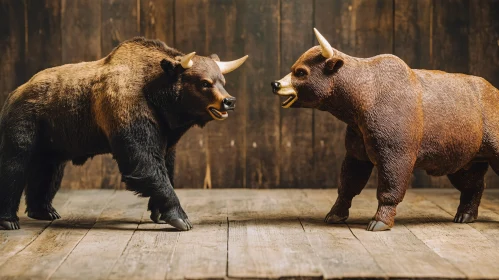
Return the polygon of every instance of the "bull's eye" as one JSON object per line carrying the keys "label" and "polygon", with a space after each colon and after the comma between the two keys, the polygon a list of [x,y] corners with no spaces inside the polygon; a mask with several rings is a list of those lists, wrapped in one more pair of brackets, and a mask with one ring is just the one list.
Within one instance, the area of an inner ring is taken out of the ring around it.
{"label": "bull's eye", "polygon": [[203,88],[208,88],[212,87],[212,84],[210,82],[206,81],[202,81],[202,84],[201,84]]}
{"label": "bull's eye", "polygon": [[303,77],[307,74],[305,70],[301,69],[297,69],[294,74],[294,76],[299,77]]}

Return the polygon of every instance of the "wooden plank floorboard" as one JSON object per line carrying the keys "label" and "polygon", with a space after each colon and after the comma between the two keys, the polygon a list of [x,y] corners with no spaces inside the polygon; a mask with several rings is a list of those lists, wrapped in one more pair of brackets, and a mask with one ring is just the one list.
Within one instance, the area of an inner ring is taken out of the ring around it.
{"label": "wooden plank floorboard", "polygon": [[81,191],[70,197],[60,212],[62,219],[53,222],[30,244],[26,248],[7,260],[0,268],[0,278],[27,278],[46,279],[51,276],[58,267],[64,261],[74,248],[87,233],[94,224],[105,206],[110,196],[114,195],[114,191],[93,190],[91,191]]}
{"label": "wooden plank floorboard", "polygon": [[138,197],[131,192],[120,191],[116,193],[110,201],[106,208],[102,213],[93,227],[78,244],[67,258],[52,276],[51,279],[106,279],[108,276],[114,264],[125,248],[141,220],[142,215],[147,208],[147,199]]}
{"label": "wooden plank floorboard", "polygon": [[[20,220],[21,229],[17,231],[0,231],[0,266],[11,257],[23,249],[36,239],[51,222],[49,221],[43,221],[31,219],[26,216],[24,198],[22,201],[18,213]],[[63,211],[62,207],[69,197],[70,193],[66,191],[60,191],[54,199],[53,204],[54,208],[61,212]]]}
{"label": "wooden plank floorboard", "polygon": [[445,259],[469,278],[499,278],[499,266],[496,265],[499,258],[499,252],[495,243],[468,224],[458,224],[452,222],[454,215],[448,213],[435,204],[425,199],[415,192],[408,192],[404,200],[404,205],[400,210],[398,217],[398,221],[404,223],[411,232],[441,257]]}
{"label": "wooden plank floorboard", "polygon": [[245,191],[246,195],[242,198],[232,198],[228,201],[229,219],[228,264],[228,276],[238,278],[254,278],[275,279],[285,277],[298,277],[323,278],[319,260],[308,241],[307,237],[299,220],[292,200],[286,197],[287,190],[261,190],[259,191]]}
{"label": "wooden plank floorboard", "polygon": [[297,210],[302,224],[308,239],[314,251],[318,257],[323,273],[323,278],[328,279],[355,278],[355,277],[368,278],[386,278],[387,274],[382,270],[373,257],[366,249],[362,243],[354,236],[346,224],[328,225],[323,220],[333,204],[333,200],[336,196],[337,190],[299,190],[287,193]]}
{"label": "wooden plank floorboard", "polygon": [[[477,221],[468,225],[477,230],[488,239],[495,242],[496,246],[499,245],[499,213],[490,209],[496,206],[497,202],[485,197],[482,200]],[[424,192],[418,191],[415,193],[425,198],[438,206],[448,213],[449,215],[454,216],[457,210],[459,204],[460,192],[457,190],[445,190],[437,192],[428,190]]]}
{"label": "wooden plank floorboard", "polygon": [[167,274],[165,279],[222,279],[226,276],[227,262],[227,234],[228,230],[227,215],[227,198],[224,193],[227,190],[182,190],[179,194],[183,207],[193,224],[193,230],[186,232],[181,232],[177,241],[176,248],[173,253]]}
{"label": "wooden plank floorboard", "polygon": [[464,274],[454,267],[452,263],[441,257],[416,236],[410,229],[411,226],[405,223],[410,221],[405,218],[407,215],[406,204],[401,204],[398,208],[398,213],[395,226],[390,231],[378,232],[372,232],[366,231],[367,224],[374,214],[377,208],[376,190],[366,189],[357,197],[353,200],[352,207],[350,211],[350,218],[347,222],[354,235],[359,239],[385,273],[390,277],[397,278],[408,278],[416,276],[423,278],[464,278]]}

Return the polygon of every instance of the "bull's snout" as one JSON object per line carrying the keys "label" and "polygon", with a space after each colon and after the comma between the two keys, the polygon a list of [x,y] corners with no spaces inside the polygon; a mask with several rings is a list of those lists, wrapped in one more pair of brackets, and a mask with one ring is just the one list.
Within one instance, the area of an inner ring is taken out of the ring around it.
{"label": "bull's snout", "polygon": [[236,102],[236,98],[234,97],[227,97],[229,98],[224,98],[222,101],[222,106],[225,111],[232,110],[234,110]]}
{"label": "bull's snout", "polygon": [[271,83],[272,89],[274,93],[278,93],[277,92],[281,87],[281,86],[280,82],[276,81],[272,82]]}

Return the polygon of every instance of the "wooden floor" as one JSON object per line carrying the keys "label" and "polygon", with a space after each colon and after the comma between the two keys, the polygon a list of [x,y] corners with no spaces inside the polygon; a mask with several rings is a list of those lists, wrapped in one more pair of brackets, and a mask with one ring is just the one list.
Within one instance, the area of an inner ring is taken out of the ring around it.
{"label": "wooden floor", "polygon": [[375,191],[368,189],[355,199],[348,224],[326,225],[321,221],[335,200],[337,190],[177,190],[183,205],[195,227],[190,232],[177,232],[167,225],[152,224],[146,211],[147,199],[135,197],[131,192],[102,190],[59,192],[54,203],[63,218],[52,223],[32,220],[22,214],[21,221],[22,230],[16,231],[0,231],[0,278],[38,279],[140,279],[263,278],[301,277],[322,279],[367,277],[372,278],[499,278],[499,191],[487,190],[480,209],[479,221],[472,224],[455,224],[451,222],[458,203],[458,192],[454,190],[410,190],[399,207],[396,226],[389,232],[365,232],[365,227],[377,208]]}

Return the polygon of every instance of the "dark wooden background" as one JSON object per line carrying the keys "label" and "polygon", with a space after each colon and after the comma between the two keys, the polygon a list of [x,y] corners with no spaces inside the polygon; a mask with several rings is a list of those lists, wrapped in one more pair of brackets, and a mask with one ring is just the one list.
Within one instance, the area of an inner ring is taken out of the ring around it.
{"label": "dark wooden background", "polygon": [[[499,88],[499,1],[477,0],[308,0],[237,0],[215,1],[156,0],[0,0],[0,104],[10,92],[40,70],[61,64],[100,59],[109,53],[119,42],[138,35],[159,39],[185,52],[195,51],[202,56],[217,53],[224,60],[232,60],[249,53],[250,58],[241,69],[227,75],[227,90],[238,99],[238,108],[226,122],[212,122],[203,130],[196,128],[183,137],[178,148],[175,177],[177,188],[228,188],[232,187],[261,188],[289,187],[296,188],[329,188],[338,186],[340,166],[344,152],[344,135],[345,125],[326,113],[305,109],[281,110],[279,99],[271,93],[269,82],[288,73],[291,65],[306,50],[316,44],[312,29],[316,26],[335,48],[354,56],[365,57],[383,53],[392,53],[401,57],[413,68],[424,68],[466,73],[482,76]],[[99,156],[82,167],[67,166],[63,187],[72,189],[93,188],[122,188],[117,168],[110,156]],[[412,187],[450,187],[445,177],[431,178],[416,170]],[[499,187],[499,177],[489,172],[487,179],[488,187]],[[376,173],[368,185],[375,186]]]}

